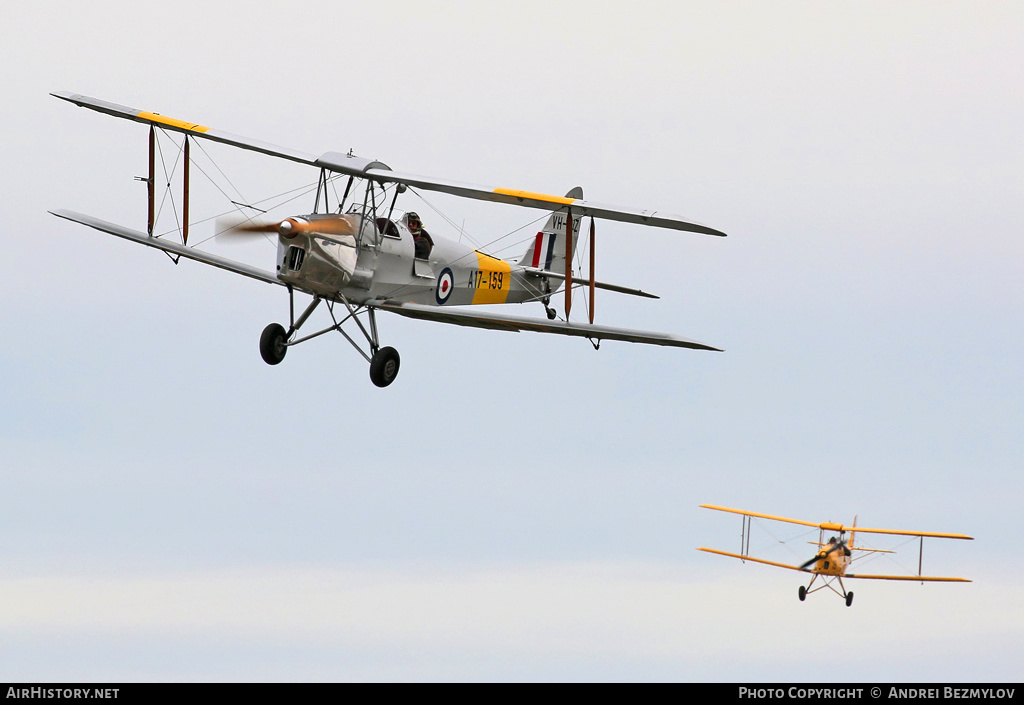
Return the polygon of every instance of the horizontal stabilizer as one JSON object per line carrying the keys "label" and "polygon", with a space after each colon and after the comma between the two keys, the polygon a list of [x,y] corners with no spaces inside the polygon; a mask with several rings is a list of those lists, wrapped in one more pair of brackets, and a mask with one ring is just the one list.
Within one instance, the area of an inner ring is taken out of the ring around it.
{"label": "horizontal stabilizer", "polygon": [[[648,298],[659,299],[660,297],[643,291],[638,289],[633,289],[611,284],[595,281],[594,286],[597,288],[614,292]],[[534,268],[532,267],[524,267],[525,272],[529,274],[557,280],[564,281],[565,277],[564,273]],[[572,285],[589,285],[589,279],[584,279],[573,276],[572,281]]]}
{"label": "horizontal stabilizer", "polygon": [[273,273],[163,239],[150,236],[148,234],[72,211],[64,209],[50,212],[54,215],[101,231],[113,235],[190,259],[269,283],[284,285]]}
{"label": "horizontal stabilizer", "polygon": [[[895,551],[880,549],[864,548],[860,547],[848,546],[851,551],[878,553],[895,553]],[[833,544],[824,543],[813,541],[807,541],[808,544],[817,546],[820,548],[831,547]]]}
{"label": "horizontal stabilizer", "polygon": [[614,340],[637,343],[687,348],[722,352],[722,350],[699,342],[661,333],[651,332],[559,321],[548,321],[534,318],[468,310],[458,307],[440,307],[398,302],[389,300],[366,304],[376,308],[412,318],[442,322],[457,325],[487,329],[513,331],[528,331],[586,338],[594,340]]}

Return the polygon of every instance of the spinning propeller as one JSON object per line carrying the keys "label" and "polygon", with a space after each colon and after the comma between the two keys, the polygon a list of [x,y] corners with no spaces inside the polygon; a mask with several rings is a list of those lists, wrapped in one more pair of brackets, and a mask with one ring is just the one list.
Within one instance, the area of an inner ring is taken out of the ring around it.
{"label": "spinning propeller", "polygon": [[276,223],[262,223],[251,220],[219,220],[217,228],[218,232],[217,237],[228,239],[256,234],[275,233],[288,240],[299,234],[337,236],[354,235],[356,230],[354,226],[347,216],[332,215],[310,219],[301,217],[291,217]]}
{"label": "spinning propeller", "polygon": [[846,539],[844,538],[828,548],[824,553],[819,552],[812,558],[800,565],[802,571],[819,560],[826,558],[836,551],[845,548],[847,544]]}

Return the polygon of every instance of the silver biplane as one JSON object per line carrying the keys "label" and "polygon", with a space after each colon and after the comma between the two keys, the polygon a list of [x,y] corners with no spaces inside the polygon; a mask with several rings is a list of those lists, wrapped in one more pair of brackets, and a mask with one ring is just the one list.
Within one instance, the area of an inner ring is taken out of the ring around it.
{"label": "silver biplane", "polygon": [[[595,325],[593,320],[595,288],[657,299],[646,292],[594,280],[594,223],[597,218],[719,236],[726,234],[674,215],[588,202],[578,186],[562,197],[505,188],[489,188],[395,171],[385,164],[346,153],[327,152],[318,156],[249,139],[204,126],[72,93],[56,92],[51,95],[84,108],[149,125],[149,156],[148,189],[148,219],[145,233],[68,210],[51,211],[54,215],[163,251],[175,259],[183,257],[288,288],[290,308],[289,326],[273,323],[264,328],[260,341],[261,356],[271,366],[283,361],[288,348],[336,329],[369,363],[371,381],[380,388],[392,384],[399,370],[400,357],[393,347],[380,347],[376,311],[385,311],[413,318],[487,329],[540,332],[588,338],[596,348],[603,339],[716,351],[721,349],[674,335]],[[267,271],[188,246],[190,139],[201,138],[319,168],[315,212],[265,224],[247,215],[231,224],[230,232],[277,234],[276,271]],[[423,230],[415,213],[394,219],[397,196],[412,188],[553,212],[519,258],[505,261],[462,243],[433,236]],[[180,243],[154,234],[156,131],[180,133],[183,170]],[[468,309],[470,305],[534,302],[543,303],[548,320]],[[584,219],[589,219],[590,277],[575,274],[571,264]],[[573,288],[589,288],[588,323],[569,321]],[[332,318],[330,327],[299,337],[299,330],[323,301]],[[331,210],[327,198],[328,179],[349,177],[337,207]],[[564,321],[550,305],[551,296],[565,286]],[[310,295],[313,301],[296,317],[295,291]]]}

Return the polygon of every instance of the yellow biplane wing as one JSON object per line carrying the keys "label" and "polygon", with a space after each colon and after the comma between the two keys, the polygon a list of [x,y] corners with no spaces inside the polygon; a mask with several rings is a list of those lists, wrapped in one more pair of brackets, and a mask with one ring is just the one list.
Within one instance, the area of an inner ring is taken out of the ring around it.
{"label": "yellow biplane wing", "polygon": [[752,557],[748,555],[737,554],[714,549],[700,547],[698,550],[725,556],[737,558],[743,560],[747,560],[777,567],[785,568],[803,572],[812,572],[805,569],[795,566],[766,560]]}
{"label": "yellow biplane wing", "polygon": [[969,579],[954,577],[934,577],[906,575],[899,576],[885,575],[870,575],[846,573],[843,577],[848,578],[883,580],[917,581],[946,582],[973,582]]}
{"label": "yellow biplane wing", "polygon": [[818,528],[826,531],[845,532],[870,533],[922,537],[973,540],[973,537],[961,534],[932,532],[864,528],[857,526],[845,526],[839,523],[827,522],[817,523],[736,509],[712,505],[702,504],[701,507],[731,513]]}
{"label": "yellow biplane wing", "polygon": [[[890,575],[871,575],[846,573],[841,577],[848,578],[883,580],[892,580],[928,582],[972,582],[971,580],[957,577],[943,577],[902,575],[898,576]],[[804,572],[814,572],[805,568],[757,558],[747,555],[738,554],[704,547],[700,547],[698,550],[710,553],[736,558],[747,561],[757,562],[762,564]]]}

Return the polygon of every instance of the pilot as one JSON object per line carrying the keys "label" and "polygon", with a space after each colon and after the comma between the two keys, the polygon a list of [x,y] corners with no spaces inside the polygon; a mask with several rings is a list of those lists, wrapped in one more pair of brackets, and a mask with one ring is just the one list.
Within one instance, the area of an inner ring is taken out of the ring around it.
{"label": "pilot", "polygon": [[416,212],[410,211],[405,216],[408,229],[414,240],[415,248],[415,257],[419,259],[428,259],[433,246],[432,240],[428,233],[422,227],[422,221]]}

